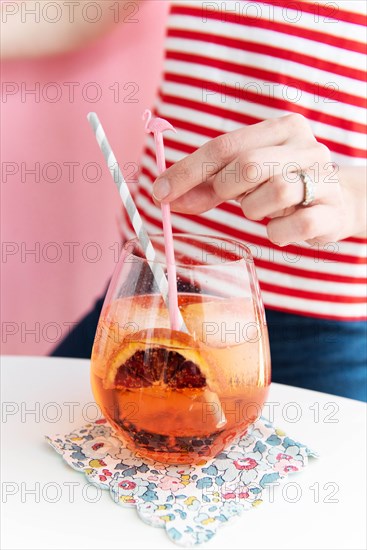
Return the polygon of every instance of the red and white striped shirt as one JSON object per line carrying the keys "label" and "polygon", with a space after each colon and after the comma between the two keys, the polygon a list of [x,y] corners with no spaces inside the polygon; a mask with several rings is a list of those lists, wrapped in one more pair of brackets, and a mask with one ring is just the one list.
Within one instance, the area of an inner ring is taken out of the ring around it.
{"label": "red and white striped shirt", "polygon": [[[207,141],[219,135],[262,120],[296,112],[303,114],[310,122],[316,138],[330,149],[333,161],[341,165],[360,165],[366,163],[366,104],[365,91],[366,69],[366,4],[362,1],[317,2],[280,0],[268,0],[263,2],[232,1],[220,2],[179,1],[172,4],[168,22],[164,73],[155,111],[156,115],[169,120],[177,130],[177,134],[165,133],[165,151],[168,166],[190,153]],[[199,217],[172,213],[173,231],[226,236],[248,244],[254,256],[265,306],[272,309],[329,319],[350,320],[366,318],[366,239],[352,238],[319,247],[297,242],[281,249],[269,241],[266,232],[266,220],[257,223],[246,219],[237,203],[227,202]],[[138,191],[134,195],[149,232],[156,233],[162,230],[161,213],[151,200],[152,184],[157,175],[153,137],[149,134],[143,158]]]}

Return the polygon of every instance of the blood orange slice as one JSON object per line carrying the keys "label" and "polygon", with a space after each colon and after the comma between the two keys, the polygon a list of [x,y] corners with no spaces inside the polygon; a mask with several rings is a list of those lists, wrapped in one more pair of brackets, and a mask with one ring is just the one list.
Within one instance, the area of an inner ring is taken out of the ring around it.
{"label": "blood orange slice", "polygon": [[135,334],[130,338],[126,338],[110,360],[107,366],[104,382],[105,389],[128,389],[132,390],[154,386],[164,387],[173,390],[181,390],[186,388],[199,389],[206,387],[207,383],[207,376],[210,371],[207,361],[203,356],[197,344],[190,336],[183,333],[166,329],[156,329],[154,330],[145,330]]}

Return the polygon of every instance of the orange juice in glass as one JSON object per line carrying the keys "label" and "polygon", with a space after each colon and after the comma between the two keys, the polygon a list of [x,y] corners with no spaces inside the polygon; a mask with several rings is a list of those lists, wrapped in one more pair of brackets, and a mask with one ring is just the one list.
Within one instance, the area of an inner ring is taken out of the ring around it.
{"label": "orange juice in glass", "polygon": [[[233,240],[208,236],[176,234],[174,238],[176,259],[178,303],[187,331],[171,330],[168,310],[138,241],[134,239],[125,244],[106,297],[99,322],[92,353],[91,374],[93,393],[103,413],[129,447],[143,456],[165,463],[196,463],[214,456],[246,431],[261,413],[270,382],[270,361],[268,337],[263,307],[251,253],[245,246]],[[164,244],[163,236],[158,235],[151,238],[159,262],[165,270]]]}

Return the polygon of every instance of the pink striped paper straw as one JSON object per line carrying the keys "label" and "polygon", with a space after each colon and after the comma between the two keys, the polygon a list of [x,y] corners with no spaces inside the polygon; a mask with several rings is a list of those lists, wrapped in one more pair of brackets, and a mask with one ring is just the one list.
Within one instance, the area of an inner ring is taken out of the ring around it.
{"label": "pink striped paper straw", "polygon": [[[180,312],[178,306],[178,302],[175,260],[170,207],[169,204],[161,204],[165,250],[168,279],[168,297],[170,323],[172,330],[180,330]],[[169,130],[176,132],[175,128],[167,121],[161,118],[156,118],[152,119],[152,114],[150,110],[145,110],[142,120],[146,120],[145,129],[147,133],[153,132],[156,150],[156,157],[158,172],[159,175],[166,170],[166,165],[163,140],[163,132]]]}

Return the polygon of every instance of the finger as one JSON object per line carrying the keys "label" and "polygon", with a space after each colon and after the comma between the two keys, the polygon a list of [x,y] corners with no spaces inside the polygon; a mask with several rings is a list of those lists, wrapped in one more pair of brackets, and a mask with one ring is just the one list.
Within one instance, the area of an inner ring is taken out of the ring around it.
{"label": "finger", "polygon": [[[320,172],[329,160],[330,154],[327,148],[315,141],[302,147],[297,143],[292,145],[288,144],[243,151],[238,157],[229,163],[213,176],[213,187],[217,196],[223,200],[235,199],[240,195],[253,190],[267,181],[277,178],[277,192],[281,193],[282,197],[291,201],[285,206],[290,206],[301,202],[303,196],[299,196],[302,192],[303,186],[299,179],[298,173],[309,166],[318,167]],[[293,191],[287,196],[293,186]],[[299,193],[293,193],[297,188]]]}
{"label": "finger", "polygon": [[[246,217],[251,220],[260,220],[266,217],[277,217],[280,215],[287,215],[288,210],[302,204],[305,192],[303,181],[297,173],[291,173],[288,177],[276,176],[255,189],[251,192],[245,194],[241,200],[240,204],[243,212]],[[328,190],[325,185],[314,183],[314,198],[313,203],[316,203],[324,198]]]}
{"label": "finger", "polygon": [[219,197],[217,197],[213,189],[211,182],[210,181],[201,184],[192,189],[174,201],[170,203],[171,210],[175,212],[187,213],[195,215],[205,212],[217,206],[223,202]]}
{"label": "finger", "polygon": [[[227,133],[207,142],[193,153],[176,163],[165,171],[156,181],[153,187],[153,195],[158,201],[171,202],[192,188],[206,181],[239,155],[240,151],[244,148],[251,150],[284,143],[295,131],[305,119],[299,115],[290,115],[268,120]],[[313,136],[305,125],[304,134]]]}
{"label": "finger", "polygon": [[270,219],[279,218],[277,217],[287,216],[296,211],[297,207],[293,206],[293,207],[286,208],[281,210],[279,210],[267,216],[266,217]]}
{"label": "finger", "polygon": [[298,209],[290,215],[272,219],[267,226],[267,232],[270,241],[282,247],[291,242],[299,242],[312,240],[324,235],[337,235],[340,231],[340,224],[341,222],[335,214],[335,210],[331,205],[320,204]]}

